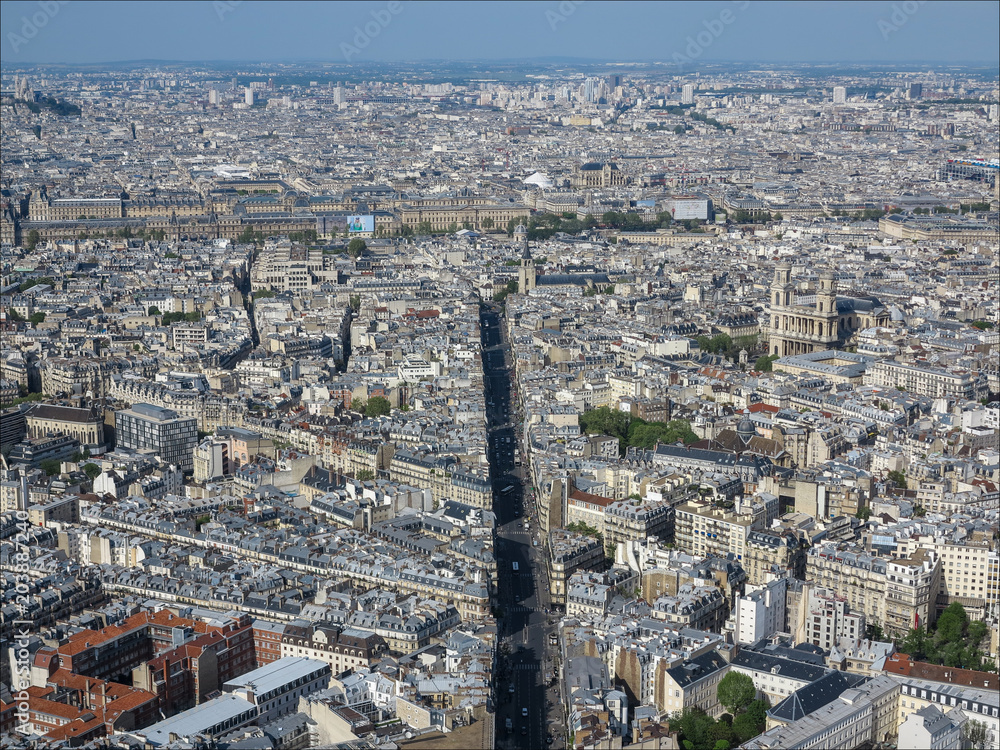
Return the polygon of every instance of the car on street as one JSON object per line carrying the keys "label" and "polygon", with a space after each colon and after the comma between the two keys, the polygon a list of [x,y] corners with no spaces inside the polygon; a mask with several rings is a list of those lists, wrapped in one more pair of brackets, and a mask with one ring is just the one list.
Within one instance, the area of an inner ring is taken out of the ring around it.
{"label": "car on street", "polygon": [[527,707],[522,707],[521,712],[522,717],[527,717],[528,715],[528,711]]}

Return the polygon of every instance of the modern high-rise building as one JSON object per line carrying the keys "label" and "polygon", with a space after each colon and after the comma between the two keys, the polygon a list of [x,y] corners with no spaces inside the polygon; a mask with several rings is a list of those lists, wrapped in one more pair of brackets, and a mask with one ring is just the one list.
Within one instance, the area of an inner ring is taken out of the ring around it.
{"label": "modern high-rise building", "polygon": [[115,411],[117,447],[135,450],[151,450],[165,462],[176,465],[186,471],[193,471],[193,454],[198,440],[197,419],[180,417],[176,411],[138,402],[129,409]]}
{"label": "modern high-rise building", "polygon": [[908,87],[907,94],[907,98],[913,100],[922,98],[922,83],[911,83]]}
{"label": "modern high-rise building", "polygon": [[842,104],[846,103],[846,88],[842,86],[835,86],[833,89],[833,104]]}
{"label": "modern high-rise building", "polygon": [[220,94],[218,90],[213,88],[209,92],[209,103],[213,105],[218,105],[220,102]]}
{"label": "modern high-rise building", "polygon": [[253,106],[255,102],[255,90],[249,87],[245,88],[245,102],[247,106]]}
{"label": "modern high-rise building", "polygon": [[682,104],[694,104],[694,88],[692,84],[685,84],[682,89],[682,96],[681,100]]}

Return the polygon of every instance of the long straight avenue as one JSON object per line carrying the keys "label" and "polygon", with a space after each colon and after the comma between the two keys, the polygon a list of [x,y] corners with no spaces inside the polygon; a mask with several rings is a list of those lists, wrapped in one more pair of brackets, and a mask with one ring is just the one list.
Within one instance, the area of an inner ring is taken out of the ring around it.
{"label": "long straight avenue", "polygon": [[497,685],[497,747],[518,748],[563,747],[565,726],[558,698],[555,656],[556,618],[551,610],[544,553],[545,548],[525,478],[524,468],[517,459],[520,448],[519,412],[513,393],[508,346],[502,330],[501,308],[487,305],[481,315],[484,367],[486,381],[488,422],[490,431],[490,458],[493,475],[497,529],[496,550],[499,572],[498,607],[501,639]]}

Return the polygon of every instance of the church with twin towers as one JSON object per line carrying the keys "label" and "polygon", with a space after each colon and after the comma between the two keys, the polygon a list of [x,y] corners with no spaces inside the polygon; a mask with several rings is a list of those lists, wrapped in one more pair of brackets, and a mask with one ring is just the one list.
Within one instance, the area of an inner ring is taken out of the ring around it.
{"label": "church with twin towers", "polygon": [[890,322],[890,313],[877,298],[869,296],[839,296],[837,281],[832,271],[823,271],[818,278],[818,285],[813,293],[802,294],[792,279],[792,267],[786,263],[776,266],[770,293],[770,323],[768,335],[768,349],[771,355],[788,356],[842,348],[848,345],[856,332],[868,328],[886,325]]}

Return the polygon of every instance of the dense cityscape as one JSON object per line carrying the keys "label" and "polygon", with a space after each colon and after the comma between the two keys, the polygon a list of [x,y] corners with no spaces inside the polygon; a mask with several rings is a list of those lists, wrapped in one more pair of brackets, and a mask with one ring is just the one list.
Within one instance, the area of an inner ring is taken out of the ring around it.
{"label": "dense cityscape", "polygon": [[780,748],[995,749],[1000,738],[1000,260],[1000,75],[976,65],[668,64],[580,62],[3,64],[0,235],[0,571],[5,583],[0,618],[0,748],[381,749],[772,750]]}

